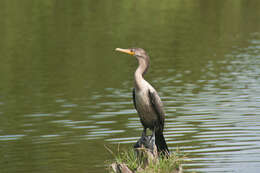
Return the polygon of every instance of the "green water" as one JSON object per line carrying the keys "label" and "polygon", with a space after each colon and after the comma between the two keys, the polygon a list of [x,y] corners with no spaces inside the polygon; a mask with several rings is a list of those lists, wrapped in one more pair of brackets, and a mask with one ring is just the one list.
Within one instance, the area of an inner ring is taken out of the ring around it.
{"label": "green water", "polygon": [[27,0],[23,1],[13,0],[1,0],[0,5],[0,168],[0,173],[26,173],[30,172],[47,173],[61,173],[80,172],[95,173],[106,172],[105,161],[114,158],[104,147],[117,148],[119,142],[122,149],[132,146],[141,135],[142,127],[132,103],[133,74],[137,65],[135,58],[113,51],[117,47],[143,47],[151,57],[151,68],[145,77],[158,91],[165,105],[166,116],[165,135],[170,149],[174,151],[178,146],[192,161],[183,165],[186,172],[216,173],[221,172],[258,173],[260,168],[260,24],[260,2],[256,0],[213,0],[209,1],[197,0],[167,0],[163,1],[147,0],[120,1],[110,0],[80,0],[76,1],[62,0]]}

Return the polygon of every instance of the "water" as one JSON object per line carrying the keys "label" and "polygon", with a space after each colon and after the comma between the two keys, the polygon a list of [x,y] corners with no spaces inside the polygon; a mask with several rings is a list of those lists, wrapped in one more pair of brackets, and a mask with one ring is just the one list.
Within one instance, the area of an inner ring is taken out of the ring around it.
{"label": "water", "polygon": [[192,161],[183,165],[186,172],[221,172],[258,173],[260,168],[260,58],[260,3],[256,0],[247,1],[243,0],[225,1],[221,0],[207,1],[198,0],[150,1],[85,1],[55,1],[45,0],[20,2],[3,0],[0,4],[0,37],[0,148],[0,172],[27,172],[105,172],[105,161],[114,158],[103,145],[113,148],[126,148],[134,144],[141,134],[142,128],[132,103],[133,73],[137,65],[135,58],[115,52],[114,47],[144,47],[151,57],[152,64],[146,78],[158,91],[165,105],[166,117],[165,135],[170,149],[174,151],[178,146]]}

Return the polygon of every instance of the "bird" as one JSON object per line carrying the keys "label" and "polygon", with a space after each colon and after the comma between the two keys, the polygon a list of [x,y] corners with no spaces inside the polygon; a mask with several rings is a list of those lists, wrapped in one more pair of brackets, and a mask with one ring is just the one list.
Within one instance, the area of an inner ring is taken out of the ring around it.
{"label": "bird", "polygon": [[131,48],[127,49],[117,48],[114,50],[121,52],[134,56],[137,60],[139,64],[134,74],[134,86],[132,94],[134,106],[137,111],[140,118],[141,123],[143,126],[142,138],[146,136],[146,132],[147,128],[151,130],[152,134],[151,139],[155,137],[155,144],[157,148],[158,152],[164,155],[169,155],[169,150],[166,141],[163,134],[164,127],[165,113],[163,108],[163,104],[157,92],[152,85],[147,82],[144,78],[144,76],[147,72],[150,65],[150,58],[143,48]]}

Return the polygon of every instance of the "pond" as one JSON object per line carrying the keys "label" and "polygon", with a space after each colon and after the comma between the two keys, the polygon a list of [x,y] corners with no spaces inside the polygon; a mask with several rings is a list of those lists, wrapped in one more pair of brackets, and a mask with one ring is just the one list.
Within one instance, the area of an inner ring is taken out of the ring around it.
{"label": "pond", "polygon": [[43,0],[13,1],[1,0],[0,5],[0,37],[0,148],[0,172],[7,173],[13,172],[20,173],[36,172],[41,173],[59,173],[82,172],[94,173],[107,172],[105,162],[114,158],[106,148],[130,148],[142,134],[142,127],[132,102],[133,75],[137,65],[136,58],[113,51],[117,47],[125,48],[134,47],[143,47],[151,57],[151,67],[145,77],[156,89],[162,98],[166,114],[165,135],[170,150],[175,152],[178,147],[191,161],[183,165],[185,172],[215,173],[220,172],[258,173],[260,168],[260,24],[260,0],[232,0],[228,1],[220,0],[205,1],[201,0],[167,0],[163,1],[147,0],[120,1],[110,0],[94,0],[63,1]]}

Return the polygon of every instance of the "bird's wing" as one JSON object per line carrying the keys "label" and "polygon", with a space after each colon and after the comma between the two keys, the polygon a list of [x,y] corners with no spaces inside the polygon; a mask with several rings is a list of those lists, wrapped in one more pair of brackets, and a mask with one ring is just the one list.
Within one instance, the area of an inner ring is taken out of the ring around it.
{"label": "bird's wing", "polygon": [[135,98],[135,88],[133,88],[132,94],[134,106],[136,110],[137,110]]}
{"label": "bird's wing", "polygon": [[149,89],[148,93],[151,104],[158,117],[159,122],[163,130],[164,124],[165,114],[163,109],[163,105],[159,96],[156,91],[150,91]]}

